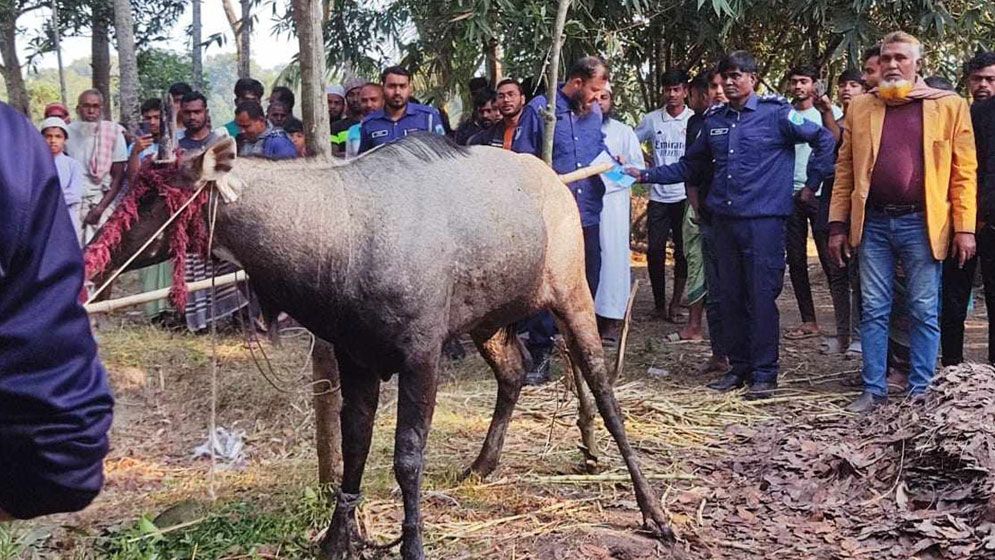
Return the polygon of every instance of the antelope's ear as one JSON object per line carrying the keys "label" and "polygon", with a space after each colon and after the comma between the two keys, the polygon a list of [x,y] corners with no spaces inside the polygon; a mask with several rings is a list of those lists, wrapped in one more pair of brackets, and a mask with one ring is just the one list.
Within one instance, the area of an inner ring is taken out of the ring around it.
{"label": "antelope's ear", "polygon": [[201,153],[194,157],[186,163],[185,167],[187,175],[196,187],[213,182],[216,189],[226,203],[234,202],[242,193],[244,183],[232,174],[233,163],[236,158],[236,142],[230,137],[225,137],[208,147]]}
{"label": "antelope's ear", "polygon": [[219,181],[232,170],[234,161],[236,157],[236,142],[230,137],[225,137],[207,148],[197,159],[194,164],[194,168],[200,182]]}

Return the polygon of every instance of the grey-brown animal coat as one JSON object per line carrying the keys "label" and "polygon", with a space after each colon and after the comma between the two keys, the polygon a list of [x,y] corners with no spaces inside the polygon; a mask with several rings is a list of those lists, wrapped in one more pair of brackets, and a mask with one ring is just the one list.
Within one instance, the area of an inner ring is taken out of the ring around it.
{"label": "grey-brown animal coat", "polygon": [[[556,175],[538,159],[486,147],[460,148],[434,136],[415,136],[384,147],[343,166],[310,162],[233,161],[233,143],[226,140],[210,148],[206,154],[186,162],[176,181],[192,185],[206,178],[245,185],[236,201],[218,207],[215,237],[217,251],[240,263],[251,276],[253,287],[266,307],[287,312],[316,335],[334,344],[340,371],[342,395],[343,480],[339,500],[321,550],[325,558],[353,557],[358,540],[353,514],[369,449],[381,379],[398,372],[398,415],[393,466],[404,500],[402,556],[407,560],[424,558],[418,497],[426,442],[437,391],[436,371],[443,342],[452,335],[469,332],[500,384],[494,417],[481,453],[470,469],[485,476],[497,465],[505,430],[521,388],[523,365],[510,325],[546,307],[554,313],[573,359],[590,387],[606,425],[616,441],[630,471],[645,525],[661,536],[670,537],[661,509],[641,471],[626,437],[618,405],[609,386],[583,263],[583,240],[575,201]],[[142,207],[143,221],[129,232],[112,262],[119,262],[143,240],[141,231],[152,231],[165,220],[160,201]]]}

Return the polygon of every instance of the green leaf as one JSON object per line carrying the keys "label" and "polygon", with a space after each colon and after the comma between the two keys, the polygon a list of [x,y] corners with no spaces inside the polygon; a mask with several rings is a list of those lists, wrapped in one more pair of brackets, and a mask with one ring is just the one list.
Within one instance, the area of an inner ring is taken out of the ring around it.
{"label": "green leaf", "polygon": [[147,516],[142,516],[138,523],[138,528],[139,534],[143,536],[150,535],[162,535],[160,530]]}

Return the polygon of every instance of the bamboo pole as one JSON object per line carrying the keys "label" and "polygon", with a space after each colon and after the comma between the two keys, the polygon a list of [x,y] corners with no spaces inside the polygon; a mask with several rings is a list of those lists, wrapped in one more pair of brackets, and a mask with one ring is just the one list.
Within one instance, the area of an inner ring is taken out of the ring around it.
{"label": "bamboo pole", "polygon": [[614,165],[610,163],[601,163],[603,164],[592,165],[558,176],[563,183],[567,184],[596,175],[604,173],[612,169]]}
{"label": "bamboo pole", "polygon": [[[171,290],[171,287],[161,289],[110,300],[90,303],[83,306],[88,313],[106,313],[117,309],[146,303],[167,298]],[[243,270],[187,284],[187,291],[191,292],[223,286],[247,280],[248,276]]]}

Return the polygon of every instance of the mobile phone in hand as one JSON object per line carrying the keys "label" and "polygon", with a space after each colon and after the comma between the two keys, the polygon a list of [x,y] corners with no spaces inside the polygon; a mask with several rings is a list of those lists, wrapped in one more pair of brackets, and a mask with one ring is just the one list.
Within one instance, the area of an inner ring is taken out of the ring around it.
{"label": "mobile phone in hand", "polygon": [[822,98],[827,92],[827,87],[824,81],[820,79],[815,82],[814,87],[814,95],[816,99]]}
{"label": "mobile phone in hand", "polygon": [[139,131],[142,136],[147,136],[151,134],[151,128],[150,123],[146,122],[141,122],[139,126]]}

